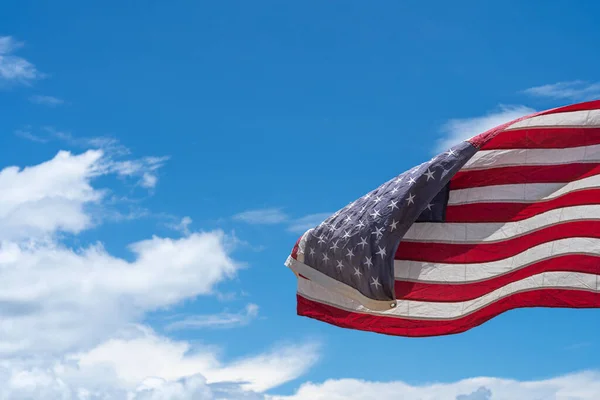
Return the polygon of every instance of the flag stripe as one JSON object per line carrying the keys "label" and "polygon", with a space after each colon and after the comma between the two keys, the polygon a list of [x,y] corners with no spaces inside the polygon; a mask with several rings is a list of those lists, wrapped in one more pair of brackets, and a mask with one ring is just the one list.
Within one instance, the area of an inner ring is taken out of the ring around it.
{"label": "flag stripe", "polygon": [[503,202],[495,203],[490,202],[484,203],[463,204],[454,206],[448,206],[446,212],[446,222],[450,223],[465,222],[512,222],[524,220],[545,212],[561,208],[600,204],[600,189],[590,189],[571,192],[556,198],[538,202],[516,203]]}
{"label": "flag stripe", "polygon": [[470,244],[440,243],[412,242],[401,242],[395,257],[400,260],[410,260],[434,263],[484,263],[507,259],[535,246],[564,238],[600,238],[600,220],[594,221],[578,221],[554,225],[533,232],[524,236],[501,242],[481,244],[476,245]]}
{"label": "flag stripe", "polygon": [[518,293],[502,299],[491,305],[462,318],[450,321],[440,320],[433,320],[427,321],[415,319],[391,317],[346,310],[304,297],[300,294],[297,295],[297,311],[298,315],[312,318],[341,327],[392,335],[414,337],[436,336],[460,333],[476,327],[505,312],[513,309],[531,307],[580,308],[591,308],[600,306],[600,294],[596,292],[559,289],[546,289]]}
{"label": "flag stripe", "polygon": [[476,299],[458,302],[439,302],[404,300],[400,300],[395,308],[385,311],[373,311],[346,297],[327,290],[311,281],[304,279],[298,279],[298,292],[304,296],[350,311],[367,312],[382,316],[428,320],[449,320],[458,319],[488,307],[500,300],[514,295],[521,292],[554,289],[558,289],[574,291],[581,290],[593,292],[598,292],[597,283],[597,275],[573,272],[560,272],[545,272],[514,282],[481,296]]}
{"label": "flag stripe", "polygon": [[521,148],[502,150],[480,151],[475,154],[460,171],[494,168],[511,166],[534,165],[559,165],[575,163],[591,163],[600,161],[600,144],[562,149],[521,149]]}
{"label": "flag stripe", "polygon": [[450,180],[450,190],[499,185],[543,183],[567,183],[576,180],[600,174],[600,163],[572,163],[563,165],[533,166],[519,166],[492,168],[484,170],[460,171]]}
{"label": "flag stripe", "polygon": [[559,149],[600,144],[600,128],[594,127],[555,127],[542,129],[536,128],[522,129],[502,132],[502,134],[494,137],[482,146],[480,150],[523,149]]}
{"label": "flag stripe", "polygon": [[483,281],[475,281],[464,283],[433,282],[397,280],[395,286],[397,298],[405,300],[411,300],[445,302],[459,302],[474,299],[514,282],[543,272],[560,271],[566,271],[592,274],[597,273],[600,260],[598,255],[570,254],[547,259],[533,263]]}
{"label": "flag stripe", "polygon": [[600,239],[576,237],[556,240],[548,242],[529,248],[525,251],[510,257],[501,260],[477,263],[453,263],[418,261],[394,260],[394,275],[397,279],[426,281],[444,283],[475,281],[480,281],[504,274],[542,260],[569,254],[589,254],[600,253]]}
{"label": "flag stripe", "polygon": [[449,192],[448,205],[468,204],[479,202],[538,202],[545,201],[556,198],[571,192],[585,189],[600,188],[600,175],[597,175],[589,177],[575,180],[568,183],[528,183],[509,185],[501,185],[488,187],[467,189],[453,190]]}
{"label": "flag stripe", "polygon": [[[497,243],[518,238],[529,240],[523,236],[548,228],[561,226],[569,230],[575,229],[565,225],[571,222],[585,223],[587,221],[597,225],[597,221],[600,217],[600,205],[583,205],[556,209],[537,214],[527,219],[516,222],[478,223],[433,223],[425,222],[413,224],[404,236],[401,246],[407,246],[398,252],[405,254],[408,249],[415,248],[424,245],[428,245],[432,242],[444,244],[450,244],[454,243],[465,245]],[[580,232],[586,232],[585,228]]]}
{"label": "flag stripe", "polygon": [[504,129],[504,132],[516,129],[533,128],[542,128],[546,129],[554,127],[580,127],[584,126],[589,127],[600,127],[600,110],[596,109],[585,110],[581,110],[566,112],[561,112],[534,116],[522,119],[510,125]]}

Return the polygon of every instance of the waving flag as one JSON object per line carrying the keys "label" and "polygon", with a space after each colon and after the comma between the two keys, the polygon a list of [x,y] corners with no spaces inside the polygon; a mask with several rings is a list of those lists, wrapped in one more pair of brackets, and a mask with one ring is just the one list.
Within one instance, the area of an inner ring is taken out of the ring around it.
{"label": "waving flag", "polygon": [[600,100],[541,112],[504,124],[456,145],[444,153],[392,179],[334,214],[299,239],[286,263],[298,276],[297,305],[298,314],[343,327],[401,336],[427,336],[459,333],[477,326],[507,310],[522,307],[553,307],[586,308],[600,307]]}

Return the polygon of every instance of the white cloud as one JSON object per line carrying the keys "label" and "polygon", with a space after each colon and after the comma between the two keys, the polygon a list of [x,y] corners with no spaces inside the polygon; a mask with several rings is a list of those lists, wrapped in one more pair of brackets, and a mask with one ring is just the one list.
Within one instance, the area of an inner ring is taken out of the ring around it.
{"label": "white cloud", "polygon": [[40,78],[43,76],[32,63],[23,58],[13,54],[17,49],[23,46],[22,42],[18,42],[10,36],[0,36],[0,86],[11,84],[28,84],[32,81]]}
{"label": "white cloud", "polygon": [[598,99],[600,98],[600,82],[593,83],[579,80],[542,85],[524,90],[524,93],[534,96],[541,97],[548,97],[554,99],[565,99],[577,101],[584,101]]}
{"label": "white cloud", "polygon": [[259,315],[259,306],[255,304],[250,303],[241,311],[236,313],[226,312],[209,315],[196,315],[185,318],[169,324],[167,325],[166,330],[196,329],[207,328],[229,328],[243,326],[248,324]]}
{"label": "white cloud", "polygon": [[444,137],[438,140],[435,149],[435,153],[441,152],[461,142],[497,126],[521,117],[535,112],[536,111],[523,105],[509,106],[501,105],[499,109],[482,116],[458,119],[452,119],[445,123],[441,129]]}
{"label": "white cloud", "polygon": [[76,375],[103,368],[112,375],[113,385],[130,390],[134,389],[149,377],[153,377],[173,381],[201,373],[208,383],[228,382],[239,383],[244,390],[264,391],[296,378],[302,374],[318,360],[318,345],[314,343],[300,343],[292,345],[276,347],[266,352],[225,363],[219,360],[218,350],[211,348],[192,348],[188,342],[176,341],[157,335],[148,328],[138,327],[128,330],[120,336],[109,340],[88,352],[72,355],[69,359],[75,362],[77,369],[71,372]]}
{"label": "white cloud", "polygon": [[492,400],[541,399],[597,400],[600,390],[600,372],[589,371],[549,379],[536,381],[520,381],[507,379],[483,377],[467,379],[453,383],[435,383],[420,385],[411,385],[400,381],[384,382],[378,382],[350,379],[329,380],[320,384],[310,383],[303,384],[293,396],[271,396],[270,400],[395,400],[400,398],[404,400]]}
{"label": "white cloud", "polygon": [[288,227],[288,231],[297,234],[301,234],[307,231],[307,230],[315,227],[330,216],[333,213],[315,213],[317,214],[312,214],[296,219],[290,223]]}
{"label": "white cloud", "polygon": [[136,257],[132,262],[108,254],[100,244],[75,251],[55,243],[23,244],[5,242],[0,245],[0,292],[2,296],[0,311],[3,321],[0,325],[0,355],[28,354],[32,352],[59,353],[91,345],[130,321],[140,318],[145,312],[176,304],[185,299],[213,293],[215,285],[234,276],[240,265],[228,256],[225,234],[218,232],[195,233],[185,238],[175,240],[156,237],[131,244],[130,249]]}
{"label": "white cloud", "polygon": [[[158,335],[151,328],[138,324],[148,312],[167,308],[202,295],[215,295],[218,284],[234,277],[243,264],[230,258],[237,239],[219,231],[189,232],[189,217],[180,222],[188,235],[178,239],[153,236],[130,244],[128,248],[133,256],[127,259],[109,254],[100,242],[78,248],[71,248],[61,241],[61,231],[76,234],[93,226],[95,208],[87,206],[106,202],[106,191],[92,186],[95,177],[110,173],[127,175],[140,169],[135,164],[123,163],[117,165],[100,150],[91,150],[78,155],[63,151],[47,162],[25,168],[7,167],[0,171],[0,261],[0,387],[0,398],[73,399],[191,399],[264,398],[258,392],[268,390],[301,375],[318,360],[318,346],[313,343],[295,343],[229,361],[222,361],[221,349],[193,345]],[[185,321],[189,324],[215,325],[244,324],[257,316],[258,306],[250,303],[244,312],[207,318]]]}
{"label": "white cloud", "polygon": [[113,400],[150,399],[265,399],[260,393],[296,378],[302,374],[318,360],[318,345],[311,342],[275,347],[268,351],[228,362],[220,360],[219,349],[204,347],[193,348],[188,342],[176,341],[155,334],[151,329],[141,326],[132,326],[88,351],[70,354],[54,360],[5,360],[0,363],[0,398],[73,399],[109,399]]}
{"label": "white cloud", "polygon": [[235,215],[232,219],[252,224],[279,224],[288,220],[289,217],[280,209],[276,208],[267,208],[267,209],[249,210]]}
{"label": "white cloud", "polygon": [[41,164],[22,168],[11,166],[0,170],[0,190],[3,194],[0,199],[0,240],[42,236],[59,231],[76,234],[94,225],[99,214],[93,215],[89,212],[90,207],[99,207],[109,191],[94,189],[91,185],[92,180],[100,176],[112,174],[122,177],[138,177],[144,174],[155,174],[157,169],[162,166],[166,158],[148,157],[136,160],[116,161],[102,150],[90,150],[76,156],[66,151],[59,151],[54,158]]}
{"label": "white cloud", "polygon": [[57,105],[61,105],[65,102],[63,100],[56,97],[44,95],[34,95],[29,98],[30,102],[31,102],[35,104],[46,105],[52,107],[59,106]]}
{"label": "white cloud", "polygon": [[0,200],[0,240],[15,239],[27,237],[38,237],[58,231],[77,233],[92,226],[92,219],[84,210],[86,204],[97,203],[103,198],[105,192],[93,189],[89,182],[97,173],[97,166],[103,156],[101,151],[91,151],[78,155],[73,155],[68,152],[61,151],[52,159],[41,164],[24,168],[13,166],[0,170],[0,190],[2,194]]}

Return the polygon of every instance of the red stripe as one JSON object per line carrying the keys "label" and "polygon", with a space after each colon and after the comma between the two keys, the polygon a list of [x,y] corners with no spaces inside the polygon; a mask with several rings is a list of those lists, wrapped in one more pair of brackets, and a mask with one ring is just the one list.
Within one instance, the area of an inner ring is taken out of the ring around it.
{"label": "red stripe", "polygon": [[453,243],[417,242],[401,241],[394,257],[398,260],[407,260],[437,263],[482,263],[496,261],[511,257],[537,245],[560,239],[579,237],[594,238],[600,238],[600,220],[588,220],[586,221],[571,221],[550,226],[510,239],[492,243],[479,242],[474,244]]}
{"label": "red stripe", "polygon": [[545,149],[568,148],[600,144],[600,128],[575,128],[571,127],[557,128],[533,128],[502,132],[483,144],[480,150],[517,149]]}
{"label": "red stripe", "polygon": [[574,191],[552,199],[531,203],[505,203],[501,202],[495,203],[477,203],[457,205],[449,205],[446,210],[446,218],[445,222],[511,222],[518,221],[532,217],[541,213],[555,209],[573,206],[600,204],[600,189],[588,189],[582,190]]}
{"label": "red stripe", "polygon": [[512,309],[530,307],[581,308],[600,308],[600,293],[579,290],[557,289],[539,289],[531,291],[517,293],[499,300],[475,312],[463,317],[451,320],[421,320],[357,313],[344,310],[307,299],[297,294],[297,315],[308,317],[341,327],[374,332],[390,335],[417,337],[445,335],[460,333],[478,326],[496,316]]}
{"label": "red stripe", "polygon": [[472,170],[460,171],[454,175],[450,183],[450,189],[453,190],[496,185],[520,184],[531,183],[564,183],[600,174],[600,163],[571,163],[573,164],[555,165],[537,165],[515,166],[492,168],[481,170]]}
{"label": "red stripe", "polygon": [[483,281],[462,284],[452,283],[435,283],[400,281],[395,282],[395,291],[397,299],[439,302],[457,302],[471,300],[482,296],[511,283],[543,272],[558,271],[600,274],[600,256],[575,254],[562,256],[537,262],[506,274]]}
{"label": "red stripe", "polygon": [[298,238],[293,248],[291,253],[291,257],[294,259],[297,259],[297,255],[299,250],[299,244],[302,238],[301,236],[300,238]]}

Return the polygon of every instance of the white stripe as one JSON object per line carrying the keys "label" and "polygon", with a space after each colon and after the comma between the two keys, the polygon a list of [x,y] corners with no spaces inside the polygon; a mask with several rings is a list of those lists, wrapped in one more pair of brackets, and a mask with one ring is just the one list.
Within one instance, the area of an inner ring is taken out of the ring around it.
{"label": "white stripe", "polygon": [[537,116],[519,121],[511,125],[504,130],[511,130],[525,128],[560,126],[580,126],[589,127],[600,126],[600,110],[585,110],[581,111],[565,112]]}
{"label": "white stripe", "polygon": [[399,300],[396,308],[385,311],[378,311],[370,310],[356,302],[342,296],[326,290],[313,282],[303,279],[298,279],[298,292],[305,297],[351,311],[384,316],[423,319],[452,319],[459,318],[483,308],[502,298],[518,292],[527,291],[544,288],[559,288],[599,292],[596,281],[597,274],[590,274],[563,272],[547,272],[508,284],[479,298],[462,302],[431,302]]}
{"label": "white stripe", "polygon": [[579,237],[556,240],[531,247],[515,256],[496,261],[483,263],[437,263],[418,261],[394,260],[395,279],[424,282],[455,283],[463,283],[484,280],[505,274],[541,260],[571,254],[587,254],[600,257],[600,239]]}
{"label": "white stripe", "polygon": [[493,150],[486,150],[478,151],[461,169],[461,171],[468,170],[494,168],[510,166],[537,165],[556,165],[574,163],[590,163],[600,161],[600,145],[587,146],[557,149],[527,149]]}
{"label": "white stripe", "polygon": [[600,205],[583,205],[550,210],[520,221],[506,223],[502,222],[494,223],[417,223],[412,225],[404,236],[402,240],[409,241],[448,243],[475,243],[504,241],[519,236],[559,223],[563,223],[571,221],[600,220]]}
{"label": "white stripe", "polygon": [[464,189],[450,190],[449,197],[448,205],[455,205],[482,202],[530,202],[548,200],[552,199],[573,191],[600,187],[600,174],[567,183],[549,183],[519,184],[501,185]]}

